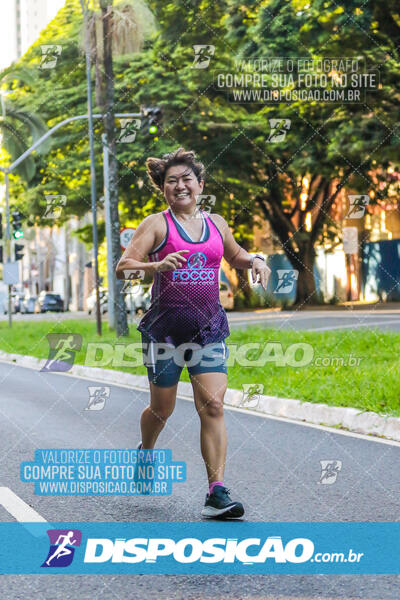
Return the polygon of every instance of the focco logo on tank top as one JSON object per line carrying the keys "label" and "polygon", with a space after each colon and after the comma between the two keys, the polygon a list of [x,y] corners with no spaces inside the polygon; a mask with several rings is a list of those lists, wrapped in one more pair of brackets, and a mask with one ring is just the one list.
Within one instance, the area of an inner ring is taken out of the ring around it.
{"label": "focco logo on tank top", "polygon": [[214,269],[210,268],[204,268],[207,262],[207,258],[205,254],[201,252],[197,252],[190,255],[187,259],[187,267],[185,268],[176,269],[172,274],[172,281],[180,283],[211,283],[215,281],[216,274]]}

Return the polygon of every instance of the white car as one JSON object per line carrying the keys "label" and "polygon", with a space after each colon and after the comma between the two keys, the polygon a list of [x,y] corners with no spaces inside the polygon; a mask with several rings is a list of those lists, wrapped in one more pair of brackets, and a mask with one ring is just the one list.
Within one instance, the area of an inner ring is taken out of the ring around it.
{"label": "white car", "polygon": [[148,310],[151,301],[150,297],[150,293],[149,286],[145,286],[138,283],[130,288],[130,290],[125,295],[125,301],[128,313],[137,314],[142,314]]}
{"label": "white car", "polygon": [[20,310],[20,312],[25,314],[28,313],[34,313],[35,311],[35,305],[37,300],[37,296],[34,296],[26,295],[21,303]]}
{"label": "white car", "polygon": [[[87,311],[89,315],[93,312],[96,313],[96,291],[95,288],[87,298],[86,303],[87,307]],[[99,290],[100,306],[101,314],[105,314],[108,309],[107,301],[108,303],[108,295],[107,290],[101,289]]]}

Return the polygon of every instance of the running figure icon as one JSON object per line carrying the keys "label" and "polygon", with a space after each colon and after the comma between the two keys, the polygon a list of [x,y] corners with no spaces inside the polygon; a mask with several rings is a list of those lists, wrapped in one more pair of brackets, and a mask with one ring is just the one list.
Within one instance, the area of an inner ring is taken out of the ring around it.
{"label": "running figure icon", "polygon": [[[67,555],[72,554],[72,550],[66,546],[69,545],[73,545],[77,543],[77,539],[71,539],[74,535],[73,531],[69,531],[69,533],[64,535],[60,534],[56,542],[57,548],[54,553],[50,556],[46,562],[47,565],[50,566],[50,562],[55,558],[60,558]],[[64,540],[61,542],[60,540]]]}
{"label": "running figure icon", "polygon": [[49,343],[49,355],[46,363],[41,370],[45,372],[50,371],[66,371],[72,368],[75,357],[75,353],[81,349],[82,345],[82,337],[80,334],[72,333],[50,333],[46,336]]}
{"label": "running figure icon", "polygon": [[58,351],[53,358],[53,361],[66,361],[70,360],[70,356],[69,351],[71,350],[75,350],[74,335],[70,335],[64,339],[60,339],[55,348]]}

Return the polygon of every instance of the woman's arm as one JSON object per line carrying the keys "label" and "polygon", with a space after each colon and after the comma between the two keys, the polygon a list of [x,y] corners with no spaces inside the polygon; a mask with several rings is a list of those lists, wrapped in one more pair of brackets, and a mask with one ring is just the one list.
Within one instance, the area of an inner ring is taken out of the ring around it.
{"label": "woman's arm", "polygon": [[149,215],[139,225],[133,235],[128,245],[120,259],[116,267],[116,275],[118,279],[126,279],[124,271],[142,270],[146,273],[153,274],[156,270],[157,263],[144,262],[144,259],[152,249],[155,243],[156,231],[158,220],[158,215]]}
{"label": "woman's arm", "polygon": [[162,214],[154,214],[145,218],[135,231],[124,253],[116,266],[116,275],[118,279],[129,279],[133,276],[139,278],[141,274],[140,272],[153,275],[156,271],[161,271],[174,270],[183,266],[187,259],[181,255],[190,251],[182,250],[168,254],[163,260],[156,262],[144,262],[143,259],[151,252],[155,245],[156,235],[159,231],[163,218]]}
{"label": "woman's arm", "polygon": [[219,229],[224,243],[224,257],[233,268],[244,269],[252,268],[252,275],[253,283],[257,282],[257,276],[260,275],[260,282],[265,290],[271,271],[265,261],[260,258],[254,258],[242,247],[236,242],[228,225],[222,215],[212,214],[210,215]]}

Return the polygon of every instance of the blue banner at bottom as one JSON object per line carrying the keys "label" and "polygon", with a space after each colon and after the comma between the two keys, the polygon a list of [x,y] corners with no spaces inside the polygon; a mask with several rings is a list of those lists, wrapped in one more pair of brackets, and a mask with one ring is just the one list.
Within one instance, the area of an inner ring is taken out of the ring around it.
{"label": "blue banner at bottom", "polygon": [[202,574],[206,573],[227,574],[400,574],[400,523],[393,522],[333,522],[328,523],[211,521],[207,522],[144,522],[0,523],[0,573],[5,574],[129,574]]}

